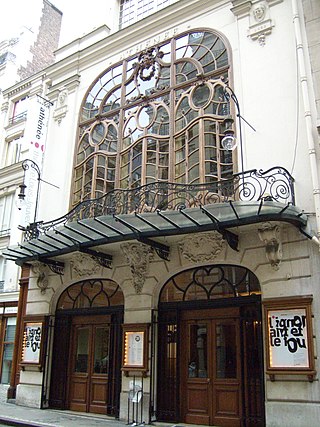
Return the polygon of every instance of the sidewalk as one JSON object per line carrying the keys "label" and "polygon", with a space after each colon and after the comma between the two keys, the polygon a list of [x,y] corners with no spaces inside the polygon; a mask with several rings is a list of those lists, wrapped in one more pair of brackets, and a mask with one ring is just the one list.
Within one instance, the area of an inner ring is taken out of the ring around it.
{"label": "sidewalk", "polygon": [[39,409],[20,406],[10,403],[0,402],[0,426],[4,425],[24,427],[100,427],[123,427],[128,425],[125,422],[116,420],[113,418],[101,415],[93,414],[95,415],[86,414],[69,411],[64,411],[48,409]]}

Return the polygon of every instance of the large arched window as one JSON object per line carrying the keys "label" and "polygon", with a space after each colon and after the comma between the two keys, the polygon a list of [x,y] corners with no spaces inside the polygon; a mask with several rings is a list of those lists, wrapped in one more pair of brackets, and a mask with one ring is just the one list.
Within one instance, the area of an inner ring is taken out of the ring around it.
{"label": "large arched window", "polygon": [[149,48],[109,68],[95,80],[87,92],[81,108],[79,138],[76,153],[74,176],[73,205],[85,200],[99,197],[115,188],[128,189],[155,182],[172,182],[192,184],[210,182],[230,178],[233,172],[233,160],[231,151],[223,150],[220,143],[225,129],[224,120],[229,113],[229,104],[224,95],[221,77],[228,80],[229,66],[227,49],[221,38],[215,32],[198,30],[182,34],[158,45]]}

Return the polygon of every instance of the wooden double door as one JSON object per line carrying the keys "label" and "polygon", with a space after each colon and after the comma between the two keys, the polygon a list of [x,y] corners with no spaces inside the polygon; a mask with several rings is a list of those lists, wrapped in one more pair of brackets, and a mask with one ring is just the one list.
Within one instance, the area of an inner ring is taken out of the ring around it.
{"label": "wooden double door", "polygon": [[69,362],[68,399],[70,410],[107,414],[108,389],[111,385],[109,379],[111,350],[110,345],[111,331],[110,316],[102,315],[98,316],[77,316],[72,319],[71,334],[71,344]]}
{"label": "wooden double door", "polygon": [[186,311],[182,313],[181,326],[181,356],[180,405],[181,421],[192,424],[198,424],[237,427],[241,425],[243,396],[240,342],[240,319],[238,307],[225,309]]}

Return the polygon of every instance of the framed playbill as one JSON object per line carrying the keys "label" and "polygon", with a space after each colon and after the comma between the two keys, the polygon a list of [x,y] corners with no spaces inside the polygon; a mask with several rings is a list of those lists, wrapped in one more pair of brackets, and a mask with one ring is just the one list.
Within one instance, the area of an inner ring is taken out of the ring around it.
{"label": "framed playbill", "polygon": [[42,367],[42,359],[44,344],[44,340],[45,320],[43,317],[39,318],[34,317],[27,320],[24,320],[22,348],[20,365],[21,365],[23,369],[26,365],[34,365],[40,368]]}
{"label": "framed playbill", "polygon": [[267,372],[274,380],[274,375],[291,373],[296,374],[306,374],[311,379],[315,373],[314,368],[313,341],[311,311],[311,298],[302,298],[281,299],[266,301],[264,303],[266,342],[267,364]]}
{"label": "framed playbill", "polygon": [[147,371],[147,364],[148,342],[148,336],[149,324],[127,324],[123,326],[123,363],[122,370],[127,371]]}

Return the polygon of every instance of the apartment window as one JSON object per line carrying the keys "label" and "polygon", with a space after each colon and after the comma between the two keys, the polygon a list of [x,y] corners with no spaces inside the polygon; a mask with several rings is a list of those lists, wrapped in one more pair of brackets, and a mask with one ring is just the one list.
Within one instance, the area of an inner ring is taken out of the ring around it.
{"label": "apartment window", "polygon": [[11,116],[9,120],[9,124],[13,125],[21,121],[26,120],[27,114],[27,104],[28,98],[27,96],[20,99],[15,102],[14,103]]}
{"label": "apartment window", "polygon": [[120,28],[123,28],[134,23],[167,6],[174,3],[179,0],[121,0],[120,5]]}
{"label": "apartment window", "polygon": [[173,182],[185,184],[207,183],[230,178],[233,173],[233,152],[224,150],[220,144],[224,134],[224,120],[230,112],[228,100],[224,96],[221,75],[228,79],[229,65],[227,49],[220,37],[213,32],[196,30],[185,33],[163,43],[149,48],[109,68],[99,76],[89,89],[82,104],[80,116],[80,129],[75,161],[73,199],[74,204],[101,196],[114,188],[130,189],[155,182]]}
{"label": "apartment window", "polygon": [[12,212],[14,195],[12,194],[8,194],[8,195],[1,197],[0,198],[0,236],[3,235],[8,234],[10,229],[10,223]]}
{"label": "apartment window", "polygon": [[4,166],[9,166],[13,164],[18,163],[21,159],[22,139],[23,141],[22,136],[19,136],[15,138],[10,140],[6,141],[5,149],[4,162]]}
{"label": "apartment window", "polygon": [[4,337],[3,342],[2,348],[1,369],[1,384],[10,384],[10,379],[12,367],[12,361],[14,345],[15,334],[16,328],[16,317],[9,317],[7,318],[3,318],[1,323],[2,325],[2,332]]}

